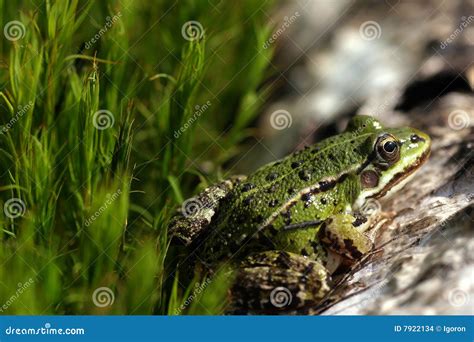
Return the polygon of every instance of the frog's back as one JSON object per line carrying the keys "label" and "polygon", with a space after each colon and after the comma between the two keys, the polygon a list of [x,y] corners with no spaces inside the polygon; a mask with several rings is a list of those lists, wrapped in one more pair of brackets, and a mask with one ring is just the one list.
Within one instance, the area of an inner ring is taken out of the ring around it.
{"label": "frog's back", "polygon": [[[357,129],[352,129],[344,133],[324,140],[319,143],[291,155],[281,160],[264,166],[249,176],[245,182],[236,186],[233,190],[224,200],[211,226],[211,233],[209,245],[213,249],[205,253],[219,257],[221,250],[231,254],[236,253],[258,231],[269,229],[277,229],[286,223],[305,222],[309,220],[324,219],[331,215],[342,199],[342,194],[338,194],[336,185],[344,180],[348,174],[353,173],[366,161],[372,148],[373,131],[363,132]],[[317,193],[321,194],[326,192],[330,193],[331,203],[317,207],[309,203],[311,196]],[[281,219],[285,214],[289,213],[289,207],[293,208],[291,220]]]}

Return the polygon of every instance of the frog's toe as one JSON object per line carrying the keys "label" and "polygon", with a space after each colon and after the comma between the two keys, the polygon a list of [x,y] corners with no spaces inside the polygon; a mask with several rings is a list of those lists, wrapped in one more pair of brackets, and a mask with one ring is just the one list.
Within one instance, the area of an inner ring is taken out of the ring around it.
{"label": "frog's toe", "polygon": [[243,261],[239,268],[237,278],[232,290],[233,301],[236,310],[244,310],[270,312],[279,311],[293,310],[318,304],[329,291],[328,283],[330,279],[328,272],[321,264],[306,257],[292,253],[281,251],[270,251],[252,255]]}

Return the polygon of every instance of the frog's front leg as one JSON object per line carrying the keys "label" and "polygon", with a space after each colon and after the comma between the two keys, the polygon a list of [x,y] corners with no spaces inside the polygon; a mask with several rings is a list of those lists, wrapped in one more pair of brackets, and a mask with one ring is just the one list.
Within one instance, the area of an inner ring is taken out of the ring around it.
{"label": "frog's front leg", "polygon": [[210,223],[212,218],[218,210],[221,201],[235,186],[246,178],[245,176],[234,176],[217,184],[210,186],[197,195],[184,201],[178,210],[176,215],[172,217],[169,226],[169,234],[177,239],[187,246],[191,244],[205,229]]}
{"label": "frog's front leg", "polygon": [[365,217],[361,216],[356,216],[349,214],[337,214],[324,222],[319,231],[318,236],[322,244],[326,246],[329,250],[350,260],[355,260],[360,258],[373,249],[373,242],[363,233],[369,223]]}
{"label": "frog's front leg", "polygon": [[282,251],[266,251],[249,256],[239,265],[237,277],[231,292],[236,311],[250,311],[271,312],[297,309],[316,304],[331,290],[329,286],[330,276],[322,264],[301,255]]}

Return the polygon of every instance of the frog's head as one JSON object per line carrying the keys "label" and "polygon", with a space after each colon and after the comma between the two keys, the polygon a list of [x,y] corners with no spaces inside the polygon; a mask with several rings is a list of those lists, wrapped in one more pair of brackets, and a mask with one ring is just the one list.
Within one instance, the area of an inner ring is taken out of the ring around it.
{"label": "frog's head", "polygon": [[[430,153],[431,141],[430,137],[426,134],[414,128],[407,127],[397,128],[385,128],[373,118],[365,117],[366,119],[370,118],[370,123],[366,122],[366,130],[371,130],[370,138],[366,146],[370,151],[369,157],[364,165],[360,168],[359,173],[362,190],[356,201],[356,206],[360,206],[369,198],[379,198],[385,195],[391,190],[393,191],[403,186],[420,166],[426,161]],[[364,120],[363,116],[357,120]]]}

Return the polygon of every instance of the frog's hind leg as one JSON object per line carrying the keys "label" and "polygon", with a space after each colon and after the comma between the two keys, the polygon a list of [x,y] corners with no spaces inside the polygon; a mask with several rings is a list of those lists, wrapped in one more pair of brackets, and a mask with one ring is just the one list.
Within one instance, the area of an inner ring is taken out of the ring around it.
{"label": "frog's hind leg", "polygon": [[328,284],[330,277],[323,265],[318,262],[297,254],[281,251],[268,251],[250,255],[241,264],[238,270],[236,280],[231,291],[234,308],[236,312],[261,312],[265,313],[280,312],[296,310],[313,305],[317,305],[330,289]]}
{"label": "frog's hind leg", "polygon": [[235,176],[217,184],[210,186],[197,195],[184,201],[178,210],[176,215],[172,217],[169,226],[169,232],[171,236],[176,238],[188,247],[202,232],[210,223],[212,218],[217,211],[221,200],[234,188],[234,186],[244,180],[246,176]]}

